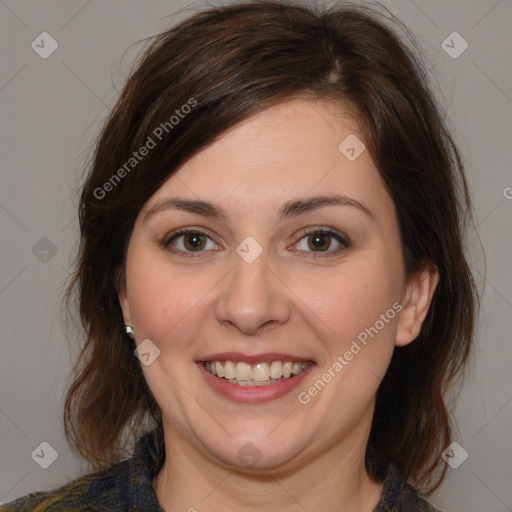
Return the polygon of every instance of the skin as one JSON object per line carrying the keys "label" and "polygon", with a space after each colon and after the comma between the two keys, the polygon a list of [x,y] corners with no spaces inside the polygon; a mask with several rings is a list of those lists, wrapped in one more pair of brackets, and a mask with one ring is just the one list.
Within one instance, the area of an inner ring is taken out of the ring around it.
{"label": "skin", "polygon": [[[137,345],[149,338],[161,352],[151,365],[142,367],[146,380],[162,411],[167,458],[162,469],[153,482],[161,506],[167,510],[257,510],[278,511],[349,510],[372,511],[379,501],[383,485],[370,480],[364,468],[364,455],[373,416],[376,392],[395,348],[413,342],[426,315],[437,281],[437,274],[426,270],[406,280],[400,246],[400,237],[394,205],[367,150],[351,163],[337,148],[349,134],[359,134],[356,123],[334,104],[293,98],[244,121],[183,165],[146,203],[136,221],[127,252],[125,285],[119,294],[126,324],[133,326]],[[217,394],[207,385],[195,362],[205,355],[227,351],[250,353],[281,352],[303,357],[317,363],[300,388],[276,400],[262,403],[237,403]],[[404,308],[306,405],[299,403],[296,395],[312,386],[364,329],[372,326],[397,301]],[[353,206],[332,205],[279,221],[279,208],[289,200],[334,193],[362,202],[371,215]],[[225,209],[226,221],[174,209],[164,209],[144,218],[157,203],[169,197],[208,200]],[[326,227],[349,238],[351,246],[345,247],[330,236],[322,239],[318,250],[313,243],[314,235],[304,235],[303,228]],[[236,247],[250,235],[264,251],[250,264],[237,254]],[[198,253],[189,236],[179,236],[164,248],[173,230],[187,227],[207,232]],[[248,468],[236,453],[250,441],[262,457]],[[195,257],[180,256],[187,251]]]}

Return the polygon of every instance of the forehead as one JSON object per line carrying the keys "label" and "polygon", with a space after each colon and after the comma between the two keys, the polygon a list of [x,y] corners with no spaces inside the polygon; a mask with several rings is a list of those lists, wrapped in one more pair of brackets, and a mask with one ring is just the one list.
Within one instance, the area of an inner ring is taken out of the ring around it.
{"label": "forehead", "polygon": [[390,200],[380,176],[367,150],[363,149],[364,141],[355,121],[345,114],[337,104],[294,99],[269,108],[237,125],[188,161],[170,177],[146,204],[144,210],[148,210],[159,201],[170,195],[211,201],[233,211],[243,206],[262,212],[270,208],[278,210],[285,201],[303,196],[335,193],[351,197],[376,210],[390,208]]}

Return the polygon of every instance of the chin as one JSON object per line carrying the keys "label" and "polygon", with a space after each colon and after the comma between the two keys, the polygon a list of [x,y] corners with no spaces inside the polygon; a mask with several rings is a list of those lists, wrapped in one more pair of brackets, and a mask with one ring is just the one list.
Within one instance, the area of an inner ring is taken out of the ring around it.
{"label": "chin", "polygon": [[[249,430],[245,435],[241,434],[225,439],[221,442],[202,442],[212,457],[232,470],[256,472],[260,471],[265,472],[291,467],[300,463],[308,444],[302,436],[299,440],[288,431],[283,431],[281,436],[275,435],[270,437],[266,434],[259,436]],[[272,432],[271,427],[266,432]]]}

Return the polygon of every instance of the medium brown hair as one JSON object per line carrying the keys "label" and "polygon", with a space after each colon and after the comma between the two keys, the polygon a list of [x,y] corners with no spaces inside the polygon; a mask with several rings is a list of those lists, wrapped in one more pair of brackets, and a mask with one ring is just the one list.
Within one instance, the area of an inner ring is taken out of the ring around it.
{"label": "medium brown hair", "polygon": [[[464,239],[472,209],[461,158],[438,107],[413,39],[395,18],[381,9],[348,4],[324,9],[295,2],[277,1],[249,1],[200,11],[154,39],[134,68],[99,137],[81,195],[79,214],[81,239],[76,270],[66,296],[70,308],[75,297],[86,337],[65,402],[64,418],[66,435],[72,447],[96,469],[120,460],[125,436],[132,440],[148,418],[161,421],[159,408],[145,381],[132,341],[124,332],[118,292],[124,281],[125,252],[136,218],[143,205],[180,166],[241,121],[283,101],[296,97],[330,102],[350,111],[359,125],[367,147],[394,201],[400,229],[404,265],[407,277],[428,266],[437,268],[440,279],[420,334],[415,341],[394,351],[389,368],[378,390],[376,406],[367,452],[367,468],[372,478],[381,481],[390,462],[397,464],[408,479],[426,494],[438,486],[447,467],[440,468],[440,453],[452,440],[448,392],[463,372],[470,353],[478,298],[464,250]],[[166,121],[167,133],[129,172],[126,163]],[[171,126],[168,120],[193,99],[196,105]]]}

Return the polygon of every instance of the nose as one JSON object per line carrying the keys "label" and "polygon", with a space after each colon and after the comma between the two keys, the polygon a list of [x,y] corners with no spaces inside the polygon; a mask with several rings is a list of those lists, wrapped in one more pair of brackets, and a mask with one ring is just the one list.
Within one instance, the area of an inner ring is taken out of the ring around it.
{"label": "nose", "polygon": [[290,315],[290,304],[288,298],[286,285],[277,277],[277,273],[269,265],[268,259],[264,251],[255,261],[249,263],[235,253],[234,258],[234,267],[222,281],[220,293],[216,305],[216,314],[219,322],[231,326],[248,335],[259,334],[277,326],[286,323]]}

